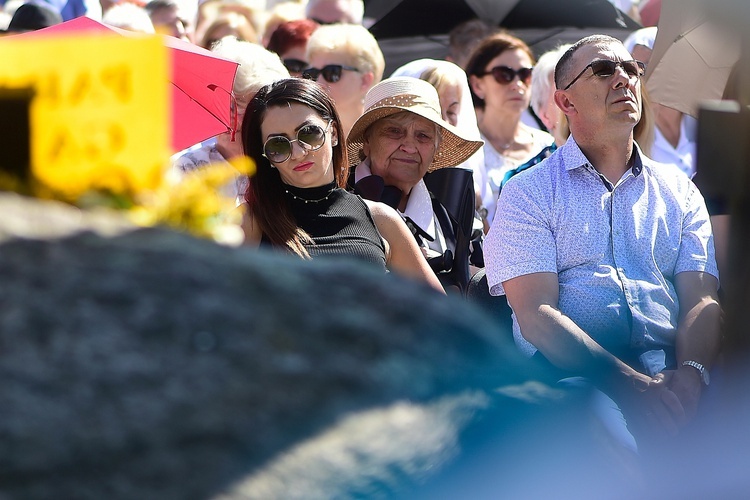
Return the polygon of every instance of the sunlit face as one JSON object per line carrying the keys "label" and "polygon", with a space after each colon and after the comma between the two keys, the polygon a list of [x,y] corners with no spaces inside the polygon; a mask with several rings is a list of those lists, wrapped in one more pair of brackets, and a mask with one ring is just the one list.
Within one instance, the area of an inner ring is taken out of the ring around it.
{"label": "sunlit face", "polygon": [[[326,91],[333,100],[339,113],[343,115],[354,115],[359,116],[363,111],[363,100],[368,89],[363,84],[363,73],[350,70],[342,70],[340,80],[334,83],[326,81],[322,74],[318,77],[317,81]],[[345,54],[333,52],[319,52],[310,55],[309,60],[310,67],[321,69],[329,65],[338,65],[355,67]]]}
{"label": "sunlit face", "polygon": [[382,177],[387,185],[394,185],[407,194],[423,178],[432,162],[439,143],[438,127],[431,121],[409,112],[402,112],[381,119],[372,124],[365,134],[363,145],[364,154],[369,158],[372,173]]}
{"label": "sunlit face", "polygon": [[168,6],[154,11],[150,15],[151,20],[157,32],[187,41],[189,40],[186,34],[185,23],[179,15],[178,6]]}
{"label": "sunlit face", "polygon": [[[475,93],[485,101],[485,110],[490,113],[494,112],[508,112],[519,113],[525,110],[530,105],[530,85],[522,81],[516,76],[513,81],[507,84],[498,83],[490,73],[482,77],[472,76],[471,80]],[[534,67],[532,61],[526,52],[520,49],[511,49],[503,52],[494,58],[485,66],[484,70],[488,71],[497,66],[505,66],[517,71],[522,68]]]}
{"label": "sunlit face", "polygon": [[319,0],[309,7],[307,14],[307,18],[314,20],[320,24],[349,23],[355,23],[358,21],[353,18],[346,8],[346,5],[336,0]]}
{"label": "sunlit face", "polygon": [[456,84],[457,85],[447,85],[439,90],[439,97],[441,108],[442,116],[444,120],[454,126],[457,126],[458,122],[458,118],[461,107],[460,103],[462,95],[460,86]]}
{"label": "sunlit face", "polygon": [[[616,122],[633,126],[640,120],[641,110],[641,82],[639,78],[630,77],[619,65],[614,74],[607,77],[600,77],[593,74],[589,67],[582,75],[566,92],[576,109],[576,113],[584,117],[590,127],[603,127]],[[612,43],[597,45],[587,45],[582,47],[574,54],[570,74],[577,75],[591,62],[598,59],[621,61],[631,60],[632,56],[622,44]]]}
{"label": "sunlit face", "polygon": [[296,140],[298,131],[307,125],[317,125],[325,130],[328,126],[328,121],[324,119],[309,107],[296,103],[287,105],[270,107],[266,112],[261,125],[262,140],[264,144],[270,137],[279,136],[285,137],[292,142],[291,156],[287,161],[271,164],[278,169],[283,182],[289,185],[297,187],[318,187],[329,183],[334,180],[332,143],[338,141],[337,132],[333,123],[327,131],[324,144],[318,149],[314,151],[305,150]]}

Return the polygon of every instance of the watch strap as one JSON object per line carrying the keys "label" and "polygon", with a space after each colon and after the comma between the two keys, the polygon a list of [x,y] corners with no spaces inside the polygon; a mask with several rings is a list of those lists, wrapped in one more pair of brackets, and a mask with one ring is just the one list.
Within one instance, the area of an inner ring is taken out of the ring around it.
{"label": "watch strap", "polygon": [[691,360],[686,360],[682,362],[682,366],[690,366],[698,370],[700,373],[702,381],[708,387],[710,380],[708,372],[703,365],[695,361]]}

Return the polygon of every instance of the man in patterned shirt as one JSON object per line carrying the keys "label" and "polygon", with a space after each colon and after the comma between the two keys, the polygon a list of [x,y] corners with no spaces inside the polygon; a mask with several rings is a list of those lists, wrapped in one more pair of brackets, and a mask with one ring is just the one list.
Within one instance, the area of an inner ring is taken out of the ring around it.
{"label": "man in patterned shirt", "polygon": [[616,401],[626,417],[630,431],[646,430],[650,436],[667,433],[676,435],[695,415],[704,385],[709,383],[708,372],[719,350],[718,275],[709,220],[704,201],[693,183],[675,167],[656,163],[643,155],[633,139],[633,129],[641,117],[641,78],[644,67],[633,59],[619,40],[595,34],[576,43],[561,58],[555,69],[555,101],[569,121],[572,136],[550,158],[510,179],[500,195],[497,213],[486,241],[485,253],[488,281],[492,295],[506,295],[514,314],[514,338],[522,350],[573,376],[583,376]]}

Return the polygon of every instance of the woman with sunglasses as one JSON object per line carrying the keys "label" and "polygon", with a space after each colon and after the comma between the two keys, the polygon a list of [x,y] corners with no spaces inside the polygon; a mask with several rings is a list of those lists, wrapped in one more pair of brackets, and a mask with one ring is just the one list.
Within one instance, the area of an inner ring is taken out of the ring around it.
{"label": "woman with sunglasses", "polygon": [[335,24],[322,26],[313,33],[308,41],[306,59],[311,64],[303,73],[303,77],[314,80],[321,84],[334,101],[341,118],[344,132],[348,134],[354,123],[364,111],[364,99],[369,89],[381,80],[385,65],[384,57],[375,38],[367,29],[360,25]]}
{"label": "woman with sunglasses", "polygon": [[489,224],[492,220],[502,180],[507,172],[534,157],[543,149],[554,142],[552,135],[523,123],[522,116],[530,104],[531,77],[534,61],[532,50],[521,40],[504,32],[485,38],[473,52],[466,69],[469,80],[472,97],[477,112],[478,124],[484,143],[485,167],[475,174],[476,191],[481,194],[482,205],[481,212]]}
{"label": "woman with sunglasses", "polygon": [[343,256],[352,257],[384,270],[390,269],[423,282],[442,292],[440,283],[432,272],[404,222],[395,210],[381,203],[367,201],[345,190],[348,174],[340,119],[331,99],[318,84],[305,79],[287,79],[265,87],[259,91],[250,103],[245,114],[242,137],[245,152],[256,163],[256,170],[246,194],[247,210],[243,226],[248,244],[276,247],[304,258],[328,256]]}

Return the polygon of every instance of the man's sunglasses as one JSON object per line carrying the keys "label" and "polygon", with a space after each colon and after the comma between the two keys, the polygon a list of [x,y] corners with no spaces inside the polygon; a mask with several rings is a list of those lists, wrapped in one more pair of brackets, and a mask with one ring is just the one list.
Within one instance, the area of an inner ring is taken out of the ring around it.
{"label": "man's sunglasses", "polygon": [[533,68],[527,67],[520,68],[519,70],[515,70],[507,66],[502,65],[491,68],[488,72],[477,75],[481,77],[491,74],[497,83],[503,85],[507,85],[513,82],[516,76],[518,76],[519,80],[527,85],[530,85]]}
{"label": "man's sunglasses", "polygon": [[290,73],[295,73],[299,74],[303,72],[308,65],[308,63],[304,61],[297,59],[284,59],[283,62],[284,65]]}
{"label": "man's sunglasses", "polygon": [[342,71],[345,70],[358,72],[359,70],[354,67],[342,65],[327,65],[321,69],[315,68],[313,67],[302,70],[302,77],[311,80],[317,81],[318,77],[322,74],[324,79],[329,83],[336,83],[341,79]]}
{"label": "man's sunglasses", "polygon": [[599,59],[593,61],[586,66],[563,90],[567,90],[591,67],[593,75],[602,78],[611,77],[615,72],[619,65],[627,74],[631,78],[639,78],[645,73],[646,65],[642,62],[637,60],[619,61],[615,61],[603,59]]}
{"label": "man's sunglasses", "polygon": [[318,125],[305,125],[297,131],[296,139],[290,140],[283,136],[271,136],[265,143],[263,147],[263,155],[270,161],[274,163],[282,163],[288,160],[292,156],[293,142],[298,142],[303,149],[307,151],[315,151],[319,149],[324,145],[327,133],[333,121],[329,121],[325,129]]}

